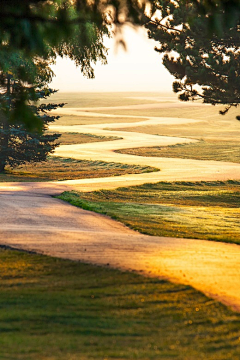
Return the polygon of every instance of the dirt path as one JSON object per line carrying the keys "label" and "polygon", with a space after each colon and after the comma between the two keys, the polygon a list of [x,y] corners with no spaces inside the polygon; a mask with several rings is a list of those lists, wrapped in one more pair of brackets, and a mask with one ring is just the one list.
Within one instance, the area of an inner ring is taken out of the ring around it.
{"label": "dirt path", "polygon": [[[240,179],[240,165],[220,162],[157,158],[147,158],[114,153],[114,150],[130,147],[164,145],[188,142],[193,140],[182,138],[165,137],[122,131],[103,130],[107,128],[129,127],[127,123],[119,124],[61,127],[51,127],[55,130],[118,136],[123,139],[109,142],[64,146],[59,148],[55,155],[85,159],[121,162],[130,164],[149,165],[162,169],[161,171],[147,174],[127,175],[115,177],[43,183],[0,183],[0,201],[1,223],[0,236],[2,244],[55,256],[105,265],[131,270],[135,270],[151,276],[159,276],[174,281],[188,284],[205,293],[240,311],[240,247],[236,245],[195,240],[157,237],[142,235],[127,228],[123,225],[104,216],[76,208],[50,196],[58,194],[65,190],[76,189],[83,191],[134,185],[149,182],[180,180],[217,180]],[[166,118],[145,118],[138,123],[146,122],[166,122]],[[181,119],[182,122],[196,122],[190,119]],[[173,124],[180,119],[172,119]]]}

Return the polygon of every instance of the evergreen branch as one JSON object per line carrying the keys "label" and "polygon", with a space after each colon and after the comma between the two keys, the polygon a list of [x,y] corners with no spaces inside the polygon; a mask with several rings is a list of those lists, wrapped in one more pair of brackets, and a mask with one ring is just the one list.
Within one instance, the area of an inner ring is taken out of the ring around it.
{"label": "evergreen branch", "polygon": [[170,27],[169,27],[166,25],[161,24],[161,22],[163,19],[160,20],[160,21],[156,21],[152,19],[147,23],[149,24],[156,25],[158,27],[165,29],[169,31],[173,31],[178,33],[181,34],[181,31],[177,29]]}

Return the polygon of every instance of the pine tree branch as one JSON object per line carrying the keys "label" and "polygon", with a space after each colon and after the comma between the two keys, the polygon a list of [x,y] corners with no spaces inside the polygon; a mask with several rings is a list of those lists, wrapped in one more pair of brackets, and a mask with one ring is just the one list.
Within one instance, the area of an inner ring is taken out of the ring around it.
{"label": "pine tree branch", "polygon": [[147,23],[149,24],[156,25],[156,26],[170,31],[174,31],[180,34],[181,34],[181,31],[177,29],[170,27],[169,27],[165,25],[161,24],[162,19],[163,20],[162,18],[159,22],[159,20],[157,21],[152,19]]}

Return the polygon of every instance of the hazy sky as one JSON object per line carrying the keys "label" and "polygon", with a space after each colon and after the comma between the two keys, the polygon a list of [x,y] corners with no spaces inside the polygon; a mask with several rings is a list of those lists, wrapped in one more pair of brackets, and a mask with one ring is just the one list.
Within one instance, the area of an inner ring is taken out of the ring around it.
{"label": "hazy sky", "polygon": [[82,76],[80,69],[76,67],[74,63],[67,59],[63,59],[59,58],[53,68],[56,75],[51,85],[52,88],[58,89],[63,92],[66,91],[110,91],[138,91],[171,92],[173,78],[164,67],[161,63],[161,55],[154,51],[154,46],[158,44],[148,39],[146,33],[143,29],[136,31],[128,27],[123,35],[128,48],[127,53],[121,46],[116,51],[113,39],[106,39],[105,44],[108,49],[109,47],[108,64],[103,66],[99,63],[94,67],[95,71],[95,79],[87,79]]}

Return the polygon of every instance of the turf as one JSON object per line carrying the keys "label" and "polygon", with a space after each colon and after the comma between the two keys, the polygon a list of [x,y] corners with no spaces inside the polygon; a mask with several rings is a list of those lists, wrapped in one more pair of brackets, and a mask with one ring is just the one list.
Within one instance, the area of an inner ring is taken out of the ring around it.
{"label": "turf", "polygon": [[213,140],[202,140],[196,143],[180,144],[171,146],[143,147],[135,149],[127,149],[115,151],[118,153],[122,153],[139,156],[154,157],[180,158],[185,159],[207,160],[222,161],[240,163],[240,151],[239,142],[235,141]]}
{"label": "turf", "polygon": [[[125,92],[103,92],[99,93],[89,92],[70,92],[66,93],[62,92],[57,92],[51,96],[50,101],[56,103],[65,102],[65,108],[88,108],[116,106],[120,106],[133,105],[147,103],[154,103],[159,101],[159,97],[165,96],[159,93]],[[49,100],[45,101],[44,102],[49,102]],[[139,95],[140,99],[137,98]],[[153,98],[155,95],[156,99]]]}
{"label": "turf", "polygon": [[[189,107],[188,104],[190,103],[179,101],[175,98],[169,99],[167,101],[160,95],[157,103],[168,103],[169,106],[165,107],[159,107],[143,108],[139,109],[135,108],[131,109],[111,109],[112,104],[110,103],[106,106],[109,106],[109,109],[100,110],[97,112],[116,115],[140,116],[155,117],[164,117],[187,118],[196,119],[205,121],[218,120],[222,122],[229,121],[235,122],[234,121],[239,112],[238,108],[233,108],[226,114],[224,116],[219,113],[225,107],[221,105],[212,106],[208,104],[204,104],[200,102],[191,103]],[[172,106],[170,105],[177,102],[177,107]],[[154,102],[152,101],[148,101],[148,104]]]}
{"label": "turf", "polygon": [[8,182],[51,181],[56,180],[60,181],[65,180],[104,177],[128,174],[135,174],[147,172],[158,171],[158,169],[149,166],[131,165],[109,162],[99,161],[77,160],[70,158],[64,158],[49,156],[46,162],[43,162],[24,165],[13,170],[7,168],[5,172],[0,174],[0,182]]}
{"label": "turf", "polygon": [[60,117],[61,116],[59,120],[57,120],[55,124],[58,125],[65,125],[69,126],[80,125],[105,124],[103,123],[109,124],[114,123],[112,124],[119,123],[127,123],[132,122],[134,127],[134,122],[139,122],[139,118],[138,117],[130,118],[125,118],[120,116],[118,117],[103,117],[99,116],[95,117],[95,116],[65,115],[61,115],[61,112],[59,112]]}
{"label": "turf", "polygon": [[[202,140],[200,139],[206,140],[207,139],[217,141],[217,140],[238,142],[240,133],[240,122],[236,120],[236,116],[240,113],[238,109],[233,109],[223,116],[217,112],[222,108],[218,106],[214,107],[213,106],[199,107],[188,107],[186,103],[185,106],[180,108],[173,108],[170,106],[167,108],[134,110],[117,110],[113,111],[109,110],[104,112],[109,114],[112,113],[118,113],[118,115],[126,115],[137,116],[137,114],[144,116],[152,116],[168,118],[169,117],[180,118],[188,118],[196,120],[199,122],[182,124],[165,124],[138,126],[134,125],[126,131],[130,131],[151,134],[169,136],[184,137]],[[123,127],[116,130],[125,130]]]}
{"label": "turf", "polygon": [[217,302],[209,299],[189,286],[177,285],[157,279],[146,278],[135,274],[65,260],[4,249],[0,249],[0,282],[1,286],[0,303],[1,334],[0,339],[0,356],[1,360],[116,360],[128,359],[149,360],[155,359],[167,360],[171,359],[186,360],[240,360],[240,315],[233,312]]}
{"label": "turf", "polygon": [[[56,141],[62,145],[82,144],[96,142],[100,142],[111,141],[121,139],[120,137],[110,136],[99,136],[91,134],[85,134],[73,132],[68,132],[70,133],[62,133],[60,138]],[[50,133],[52,132],[47,132]]]}
{"label": "turf", "polygon": [[240,228],[239,224],[240,212],[240,182],[229,181],[227,182],[200,182],[186,183],[186,182],[147,184],[125,188],[119,188],[115,190],[104,190],[87,193],[69,192],[63,193],[60,198],[74,205],[90,210],[105,214],[124,223],[128,226],[138,231],[149,235],[203,239],[235,243],[240,245]]}

